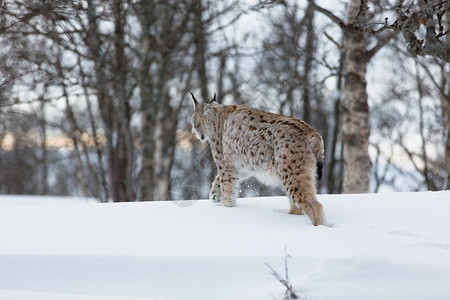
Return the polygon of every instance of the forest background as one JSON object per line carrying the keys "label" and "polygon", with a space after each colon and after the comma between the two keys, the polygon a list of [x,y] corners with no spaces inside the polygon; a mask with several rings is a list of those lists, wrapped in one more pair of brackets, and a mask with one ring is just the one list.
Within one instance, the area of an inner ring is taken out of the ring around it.
{"label": "forest background", "polygon": [[[298,117],[313,125],[324,137],[326,154],[323,179],[318,184],[319,193],[438,190],[450,188],[450,33],[450,3],[444,0],[390,1],[343,0],[337,1],[302,0],[298,1],[126,0],[47,1],[27,0],[1,0],[0,6],[0,194],[76,195],[94,197],[101,202],[108,202],[207,198],[216,170],[207,145],[198,143],[191,133],[189,119],[192,109],[189,91],[207,102],[216,92],[218,101],[225,104],[246,104],[269,111]],[[243,183],[242,194],[270,195],[280,193],[250,180]]]}

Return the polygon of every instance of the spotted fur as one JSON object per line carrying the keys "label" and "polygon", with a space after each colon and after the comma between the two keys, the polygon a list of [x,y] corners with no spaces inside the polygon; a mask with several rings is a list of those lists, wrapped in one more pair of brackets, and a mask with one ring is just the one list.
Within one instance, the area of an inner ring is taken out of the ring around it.
{"label": "spotted fur", "polygon": [[324,160],[323,141],[321,136],[312,126],[301,120],[291,117],[266,112],[243,105],[222,105],[214,103],[198,103],[193,94],[194,112],[191,118],[192,131],[201,142],[209,142],[218,173],[212,184],[210,199],[214,202],[221,202],[223,206],[235,207],[239,180],[254,176],[264,184],[275,185],[282,184],[288,196],[290,203],[290,214],[301,214],[306,213],[314,225],[325,225],[325,220],[322,206],[316,199],[314,174],[317,167],[317,176],[321,177],[321,169]]}

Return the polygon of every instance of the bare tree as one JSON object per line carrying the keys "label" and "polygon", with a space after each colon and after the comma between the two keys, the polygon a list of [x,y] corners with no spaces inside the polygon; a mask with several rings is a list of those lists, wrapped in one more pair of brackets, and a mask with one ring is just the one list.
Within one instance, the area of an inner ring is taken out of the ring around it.
{"label": "bare tree", "polygon": [[[391,30],[401,32],[407,45],[408,52],[414,56],[433,56],[450,63],[450,50],[445,44],[444,38],[450,31],[446,21],[449,17],[450,5],[450,1],[446,0],[425,0],[416,4],[415,1],[399,0],[393,9],[397,17],[390,25],[387,17],[381,22],[369,22],[367,19],[365,22],[351,23],[340,22],[339,24],[343,30],[351,32],[364,32],[374,34],[378,34],[386,30]],[[367,9],[368,0],[361,0],[360,13]],[[420,32],[422,26],[426,32],[424,38]]]}
{"label": "bare tree", "polygon": [[[337,143],[337,130],[335,140],[329,138],[330,126],[339,125],[339,121],[335,121],[332,113],[333,105],[323,97],[326,91],[324,82],[330,74],[336,71],[330,71],[322,65],[320,49],[322,45],[317,35],[317,29],[314,23],[315,15],[314,2],[309,3],[306,7],[301,7],[295,2],[289,4],[286,0],[275,13],[270,12],[267,16],[270,29],[263,41],[261,55],[256,67],[255,75],[258,80],[257,87],[272,95],[279,103],[279,113],[294,115],[312,124],[323,135],[327,149],[332,149],[329,143]],[[328,164],[324,167],[327,173],[324,178],[338,179],[338,173],[334,174],[336,163],[330,171]],[[329,189],[325,181],[320,182],[319,190],[335,192],[335,188]],[[327,159],[327,164],[332,160]]]}
{"label": "bare tree", "polygon": [[170,169],[173,162],[174,149],[176,144],[175,134],[177,126],[177,109],[171,102],[170,92],[168,83],[176,77],[173,71],[177,70],[178,56],[190,23],[190,12],[195,4],[188,1],[142,1],[134,8],[141,28],[141,33],[139,42],[142,48],[140,54],[139,87],[140,91],[142,130],[140,145],[141,145],[141,168],[139,174],[139,200],[164,200],[168,199],[170,179]]}
{"label": "bare tree", "polygon": [[[367,65],[371,59],[393,36],[392,34],[384,35],[378,37],[376,43],[373,47],[368,49],[366,33],[343,30],[343,40],[342,47],[344,52],[343,61],[344,77],[343,100],[343,124],[344,146],[343,152],[344,168],[344,177],[343,192],[348,193],[368,192],[369,188],[369,184],[371,167],[371,163],[368,150],[370,130],[369,125],[369,113],[368,98],[366,88],[366,77]],[[345,28],[342,24],[356,24],[360,23],[365,24],[367,19],[366,14],[367,8],[365,7],[366,1],[353,0],[349,0],[349,4],[346,23],[330,11],[314,4],[315,9],[328,17],[335,23]]]}
{"label": "bare tree", "polygon": [[[445,133],[446,137],[445,144],[445,162],[446,180],[445,189],[450,190],[450,68],[449,64],[443,64],[442,69],[442,82],[440,90],[441,92],[441,104],[445,123]],[[447,49],[450,49],[450,34],[447,34],[446,41],[446,45]],[[450,18],[447,14],[447,28],[450,28]]]}
{"label": "bare tree", "polygon": [[[327,146],[326,180],[320,191],[339,192],[367,192],[371,167],[367,149],[370,134],[365,72],[374,55],[399,32],[407,46],[397,52],[409,65],[412,61],[404,49],[421,58],[417,59],[417,69],[405,77],[415,89],[395,101],[409,101],[414,114],[404,117],[399,129],[390,125],[371,128],[375,135],[393,143],[392,151],[373,143],[376,189],[384,184],[395,185],[391,172],[409,176],[390,154],[401,148],[414,166],[412,189],[450,187],[450,79],[448,62],[448,0],[429,0],[415,3],[405,0],[394,3],[388,1],[349,1],[349,11],[345,20],[311,0],[304,6],[293,1],[257,1],[255,5],[236,0],[218,3],[207,0],[151,1],[86,0],[86,1],[0,0],[0,163],[4,170],[15,164],[24,170],[29,182],[11,183],[16,174],[4,171],[0,181],[0,192],[75,193],[95,197],[102,201],[165,200],[173,197],[171,190],[185,194],[177,194],[176,199],[206,197],[203,187],[210,184],[207,177],[215,175],[207,170],[212,166],[209,150],[189,139],[189,118],[191,108],[185,97],[190,89],[208,101],[216,91],[218,101],[233,101],[240,104],[254,104],[254,101],[278,98],[276,102],[265,103],[314,124],[324,137]],[[254,12],[277,6],[266,15],[270,36],[266,36],[261,45],[256,36],[245,35],[240,42],[239,35],[231,33],[231,25],[240,30],[239,19]],[[325,59],[316,11],[327,16],[342,29],[342,37],[323,35],[338,47],[339,59]],[[410,124],[420,141],[420,149],[409,146],[403,124]],[[53,134],[65,141],[66,152],[48,143]],[[336,91],[331,97],[325,81],[332,76],[336,76]],[[377,124],[384,122],[382,108],[374,106]],[[377,22],[389,10],[396,19]],[[260,67],[249,72],[248,67],[256,58]],[[396,133],[391,139],[385,132],[391,126],[390,132]],[[243,46],[243,41],[254,41],[250,47]],[[435,115],[434,123],[429,121],[429,115]],[[388,91],[391,97],[395,90]]]}
{"label": "bare tree", "polygon": [[[386,50],[386,55],[390,60],[390,65],[385,72],[392,73],[392,77],[386,83],[387,87],[380,99],[373,100],[371,124],[375,131],[371,144],[376,151],[376,157],[373,173],[375,181],[374,192],[380,187],[403,191],[408,190],[436,190],[445,188],[446,167],[445,160],[445,121],[441,105],[441,89],[443,81],[442,61],[432,57],[418,59],[410,55],[402,45],[393,44]],[[409,84],[400,84],[405,81]]]}
{"label": "bare tree", "polygon": [[337,45],[339,52],[339,62],[337,67],[334,67],[334,71],[336,75],[336,91],[333,98],[333,111],[330,123],[330,134],[327,140],[326,157],[325,175],[327,191],[329,193],[342,193],[343,175],[343,160],[342,156],[343,154],[342,119],[342,107],[341,98],[343,86],[343,48],[341,44],[333,40],[332,41]]}
{"label": "bare tree", "polygon": [[[367,49],[367,41],[364,33],[354,33],[344,32],[343,38],[344,58],[344,70],[345,74],[343,96],[343,123],[344,145],[343,153],[344,167],[344,182],[343,189],[344,193],[364,192],[368,192],[371,166],[371,163],[368,150],[370,130],[369,127],[369,115],[368,98],[366,88],[366,78],[367,64],[370,59]],[[358,16],[362,18],[359,14],[360,10],[360,1],[350,0],[347,18],[348,23],[356,21]]]}
{"label": "bare tree", "polygon": [[114,48],[112,61],[113,63],[113,71],[114,95],[117,100],[116,108],[118,116],[120,120],[117,130],[118,134],[118,140],[116,148],[117,154],[116,170],[117,176],[117,184],[119,185],[118,198],[124,200],[131,201],[136,199],[135,190],[135,178],[134,174],[135,160],[133,140],[130,126],[131,118],[131,111],[129,95],[129,75],[125,50],[125,25],[127,18],[126,13],[121,0],[114,0],[111,5],[114,18],[114,38],[113,36]]}

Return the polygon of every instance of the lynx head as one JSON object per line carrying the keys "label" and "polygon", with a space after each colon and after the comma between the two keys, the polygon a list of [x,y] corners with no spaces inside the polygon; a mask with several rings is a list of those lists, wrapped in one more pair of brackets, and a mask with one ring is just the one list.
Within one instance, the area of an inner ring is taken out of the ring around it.
{"label": "lynx head", "polygon": [[209,127],[210,123],[205,115],[205,111],[212,102],[216,101],[216,94],[214,94],[214,98],[207,103],[199,103],[194,96],[192,92],[190,92],[191,94],[194,107],[194,112],[191,118],[192,132],[201,142],[206,142],[209,138],[209,131],[210,133]]}

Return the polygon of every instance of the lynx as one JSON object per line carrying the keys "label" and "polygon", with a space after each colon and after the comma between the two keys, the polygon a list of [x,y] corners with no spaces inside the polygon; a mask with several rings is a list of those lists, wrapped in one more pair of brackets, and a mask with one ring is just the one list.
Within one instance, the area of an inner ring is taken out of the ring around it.
{"label": "lynx", "polygon": [[210,200],[228,207],[235,207],[239,181],[252,176],[265,184],[274,185],[282,184],[288,196],[290,204],[289,214],[301,214],[305,212],[315,226],[325,224],[323,209],[321,204],[316,200],[315,191],[315,171],[317,167],[317,176],[320,181],[324,158],[323,141],[321,135],[311,126],[305,122],[295,118],[266,112],[244,105],[222,105],[217,103],[215,97],[207,103],[199,103],[191,92],[194,108],[194,112],[191,118],[191,122],[193,134],[202,142],[208,141],[216,164],[218,173],[212,184],[210,192]]}

